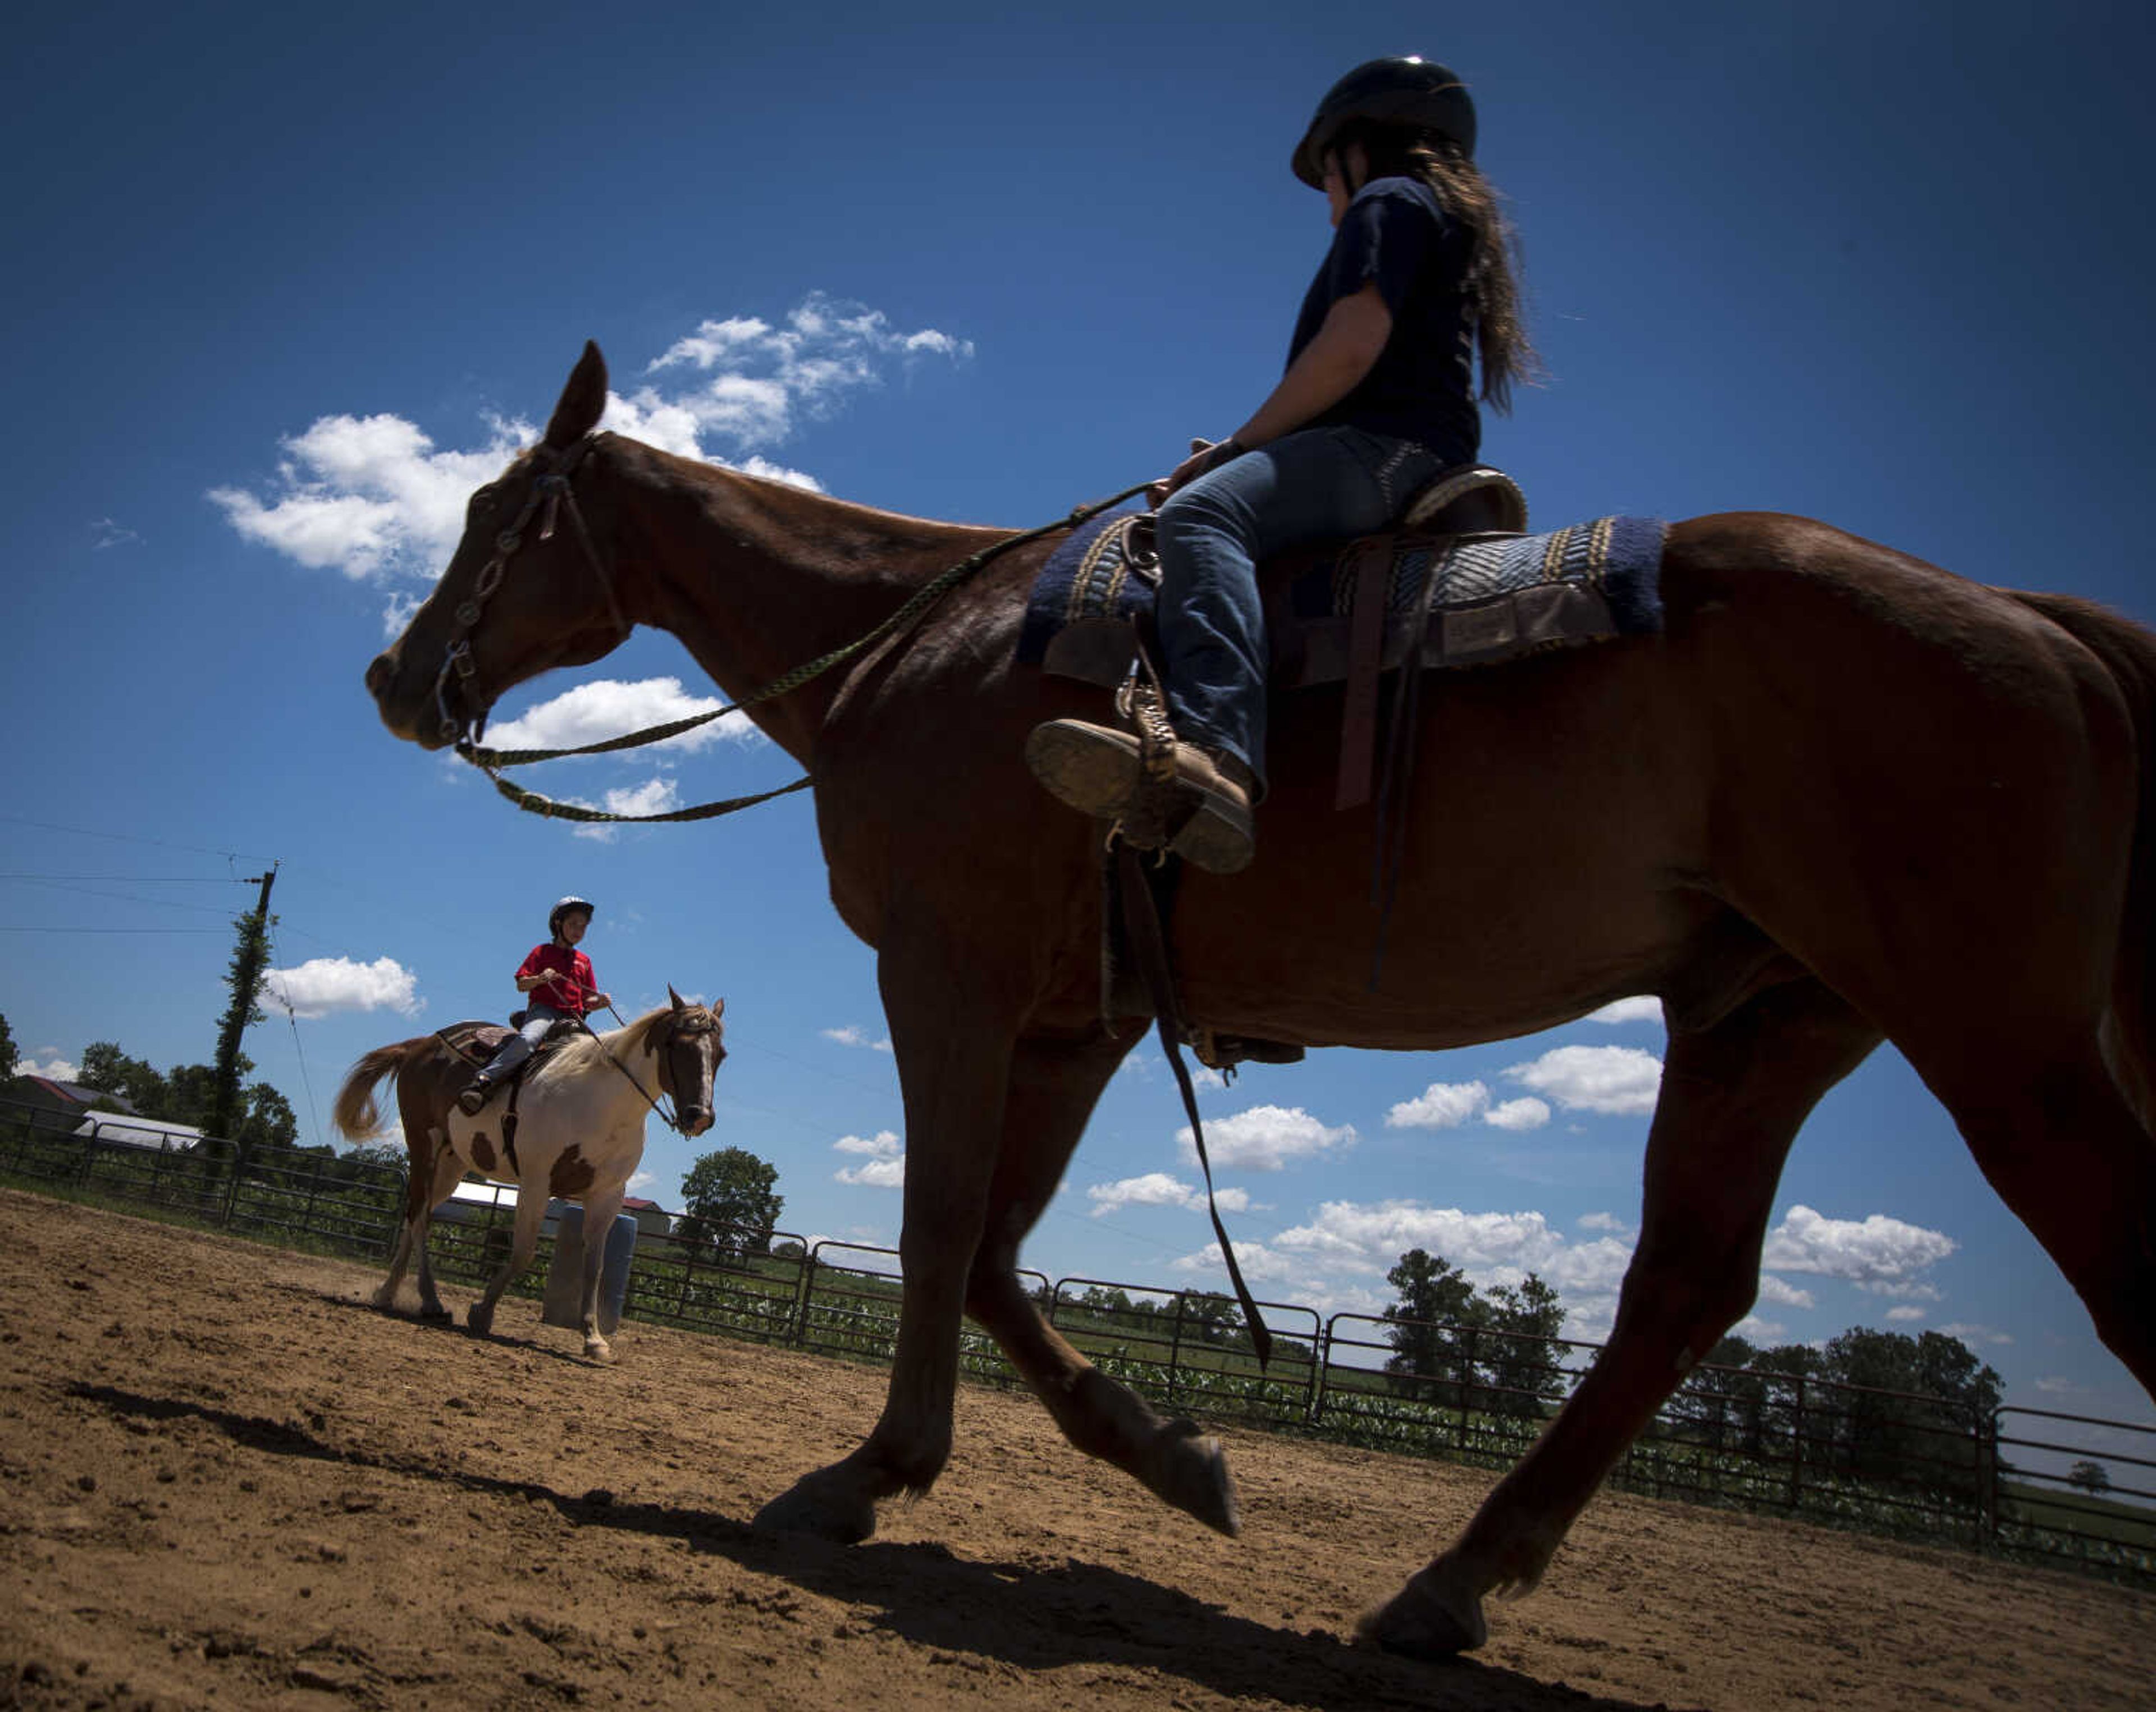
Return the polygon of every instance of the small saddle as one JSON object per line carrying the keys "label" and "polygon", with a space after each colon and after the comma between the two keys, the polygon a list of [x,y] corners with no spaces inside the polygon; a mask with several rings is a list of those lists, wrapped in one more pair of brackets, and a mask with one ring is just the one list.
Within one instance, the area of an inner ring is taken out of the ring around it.
{"label": "small saddle", "polygon": [[[436,1038],[448,1048],[475,1069],[484,1067],[511,1035],[516,1033],[528,1013],[521,1011],[511,1014],[510,1028],[480,1020],[460,1021],[436,1031]],[[573,1019],[560,1020],[511,1079],[518,1081],[529,1069],[579,1031]]]}

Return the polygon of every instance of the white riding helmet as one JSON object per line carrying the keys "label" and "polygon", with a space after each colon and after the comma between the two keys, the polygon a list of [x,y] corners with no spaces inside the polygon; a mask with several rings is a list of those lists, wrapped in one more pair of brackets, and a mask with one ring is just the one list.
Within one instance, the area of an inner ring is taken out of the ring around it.
{"label": "white riding helmet", "polygon": [[573,910],[582,910],[588,917],[595,914],[595,906],[591,901],[578,896],[563,896],[553,907],[548,917],[549,936],[558,935],[561,920],[564,915]]}

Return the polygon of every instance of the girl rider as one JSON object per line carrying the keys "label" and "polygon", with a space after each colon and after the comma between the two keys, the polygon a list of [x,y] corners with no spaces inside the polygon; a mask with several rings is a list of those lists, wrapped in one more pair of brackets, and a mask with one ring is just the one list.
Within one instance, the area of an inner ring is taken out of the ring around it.
{"label": "girl rider", "polygon": [[[1252,802],[1264,794],[1267,643],[1255,565],[1296,545],[1379,531],[1439,470],[1475,460],[1481,435],[1477,397],[1507,410],[1512,382],[1531,377],[1536,359],[1522,326],[1510,228],[1473,158],[1476,115],[1465,85],[1446,68],[1410,56],[1372,61],[1348,74],[1325,97],[1291,161],[1298,178],[1325,192],[1336,236],[1303,302],[1283,377],[1256,412],[1225,441],[1199,443],[1168,479],[1156,525],[1161,572],[1156,613],[1169,712],[1177,732],[1175,791],[1193,810],[1171,847],[1200,868],[1225,874],[1244,868],[1253,857]],[[1139,783],[1138,743],[1131,733],[1092,721],[1062,719],[1034,728],[1026,753],[1037,777],[1061,800],[1101,818],[1116,818]]]}

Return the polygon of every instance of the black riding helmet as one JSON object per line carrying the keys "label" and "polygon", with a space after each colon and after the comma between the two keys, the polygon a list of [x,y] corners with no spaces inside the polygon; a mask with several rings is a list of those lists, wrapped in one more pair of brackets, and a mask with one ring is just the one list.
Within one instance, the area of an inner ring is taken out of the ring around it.
{"label": "black riding helmet", "polygon": [[1345,125],[1358,119],[1435,131],[1451,140],[1471,159],[1476,142],[1476,122],[1474,105],[1463,81],[1447,67],[1414,56],[1396,56],[1369,61],[1345,74],[1326,95],[1291,161],[1296,177],[1313,187],[1322,188],[1324,154]]}

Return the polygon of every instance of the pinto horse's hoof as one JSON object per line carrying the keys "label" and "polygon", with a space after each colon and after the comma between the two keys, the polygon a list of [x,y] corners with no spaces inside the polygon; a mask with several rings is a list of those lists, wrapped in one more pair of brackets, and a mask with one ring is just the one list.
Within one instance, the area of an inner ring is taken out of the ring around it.
{"label": "pinto horse's hoof", "polygon": [[1239,1498],[1221,1441],[1184,1417],[1164,1424],[1148,1447],[1138,1469],[1142,1483],[1156,1495],[1228,1537],[1238,1537],[1241,1527]]}
{"label": "pinto horse's hoof", "polygon": [[1480,1597],[1470,1589],[1459,1571],[1441,1558],[1415,1575],[1389,1602],[1361,1617],[1355,1634],[1358,1643],[1428,1662],[1448,1658],[1482,1646],[1488,1636]]}
{"label": "pinto horse's hoof", "polygon": [[837,1475],[837,1470],[825,1469],[805,1476],[790,1489],[767,1504],[756,1515],[753,1525],[759,1529],[803,1533],[837,1544],[855,1545],[874,1536],[876,1523],[875,1503]]}

